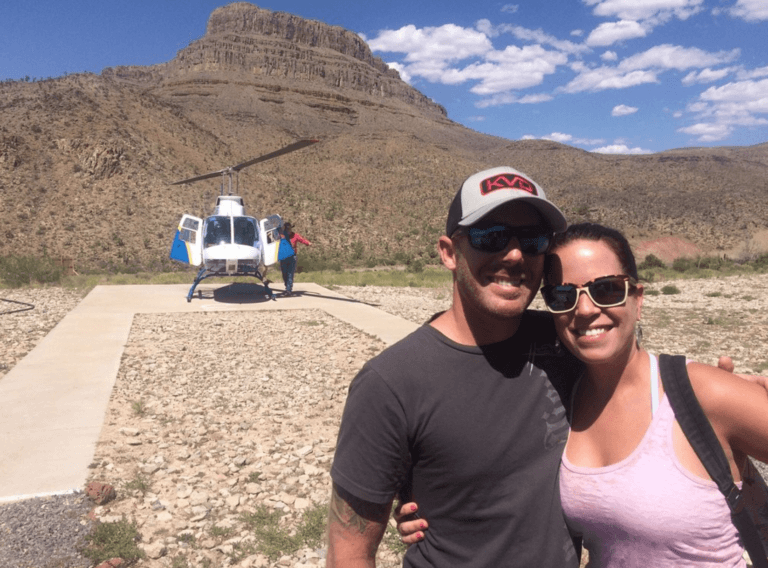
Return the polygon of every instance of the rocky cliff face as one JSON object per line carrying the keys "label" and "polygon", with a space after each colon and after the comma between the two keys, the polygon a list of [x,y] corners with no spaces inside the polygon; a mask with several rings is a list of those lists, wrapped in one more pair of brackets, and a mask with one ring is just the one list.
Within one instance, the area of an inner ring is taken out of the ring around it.
{"label": "rocky cliff face", "polygon": [[102,73],[107,77],[150,83],[172,83],[179,87],[181,82],[192,77],[198,85],[206,74],[211,78],[227,75],[241,81],[252,81],[263,87],[319,89],[352,96],[363,96],[379,101],[398,100],[440,117],[446,117],[445,109],[401,80],[398,73],[372,54],[366,43],[357,35],[342,28],[280,12],[273,12],[241,1],[216,9],[209,19],[206,35],[178,53],[176,58],[168,63],[146,68],[121,67],[108,69]]}

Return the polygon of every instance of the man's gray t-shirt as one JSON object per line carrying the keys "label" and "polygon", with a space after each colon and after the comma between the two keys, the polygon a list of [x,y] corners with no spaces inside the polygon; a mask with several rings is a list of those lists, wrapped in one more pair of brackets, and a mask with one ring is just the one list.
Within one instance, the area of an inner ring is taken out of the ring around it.
{"label": "man's gray t-shirt", "polygon": [[331,474],[336,484],[358,498],[375,503],[387,503],[396,495],[419,502],[420,514],[431,523],[423,541],[409,548],[403,564],[408,567],[478,567],[497,568],[511,566],[546,568],[577,567],[579,562],[562,515],[558,484],[559,463],[568,434],[565,405],[572,376],[581,371],[578,363],[556,344],[550,315],[528,310],[515,337],[483,348],[457,345],[427,324],[365,364],[350,386]]}

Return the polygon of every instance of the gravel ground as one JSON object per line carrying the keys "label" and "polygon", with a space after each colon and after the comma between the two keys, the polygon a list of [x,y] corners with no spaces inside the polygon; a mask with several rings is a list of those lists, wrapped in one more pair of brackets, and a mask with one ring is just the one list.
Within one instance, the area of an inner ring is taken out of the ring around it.
{"label": "gravel ground", "polygon": [[[347,386],[363,362],[385,347],[381,342],[319,311],[287,311],[274,313],[234,312],[135,316],[96,452],[90,479],[115,484],[118,499],[94,511],[103,522],[125,517],[137,521],[147,559],[138,562],[141,567],[268,566],[323,566],[324,549],[307,547],[271,560],[253,550],[253,534],[242,522],[242,515],[264,506],[284,514],[279,526],[294,528],[304,512],[327,501],[330,490],[329,469]],[[739,372],[765,371],[768,364],[765,346],[768,341],[768,275],[676,282],[681,294],[647,296],[643,312],[645,346],[655,352],[686,353],[700,361],[714,363],[720,354],[733,355]],[[59,568],[88,566],[88,562],[73,552],[73,545],[82,535],[86,505],[81,496],[61,496],[0,506],[0,566],[11,568]],[[0,372],[4,373],[22,357],[81,299],[76,292],[54,289],[1,291],[0,296],[34,304],[35,310],[0,316],[0,332],[11,347],[0,352]],[[335,287],[344,295],[378,305],[382,309],[420,324],[450,304],[450,289]],[[399,566],[398,552],[385,541],[377,560],[379,566]]]}

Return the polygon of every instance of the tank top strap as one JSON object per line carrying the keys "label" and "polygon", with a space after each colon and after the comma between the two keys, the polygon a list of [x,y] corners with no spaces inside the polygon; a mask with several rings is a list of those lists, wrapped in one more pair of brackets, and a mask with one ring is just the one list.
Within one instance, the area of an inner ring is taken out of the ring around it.
{"label": "tank top strap", "polygon": [[651,377],[651,391],[652,413],[652,417],[655,415],[658,408],[660,399],[659,388],[659,371],[658,362],[656,356],[649,353]]}

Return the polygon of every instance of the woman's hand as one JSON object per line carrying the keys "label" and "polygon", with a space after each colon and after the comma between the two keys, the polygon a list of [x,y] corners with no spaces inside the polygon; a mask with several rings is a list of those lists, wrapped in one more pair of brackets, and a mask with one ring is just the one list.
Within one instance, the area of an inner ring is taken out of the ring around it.
{"label": "woman's hand", "polygon": [[427,521],[418,517],[418,505],[412,501],[408,503],[399,504],[394,513],[394,518],[397,523],[397,529],[401,537],[402,542],[409,545],[417,543],[424,539],[424,532],[428,527]]}

